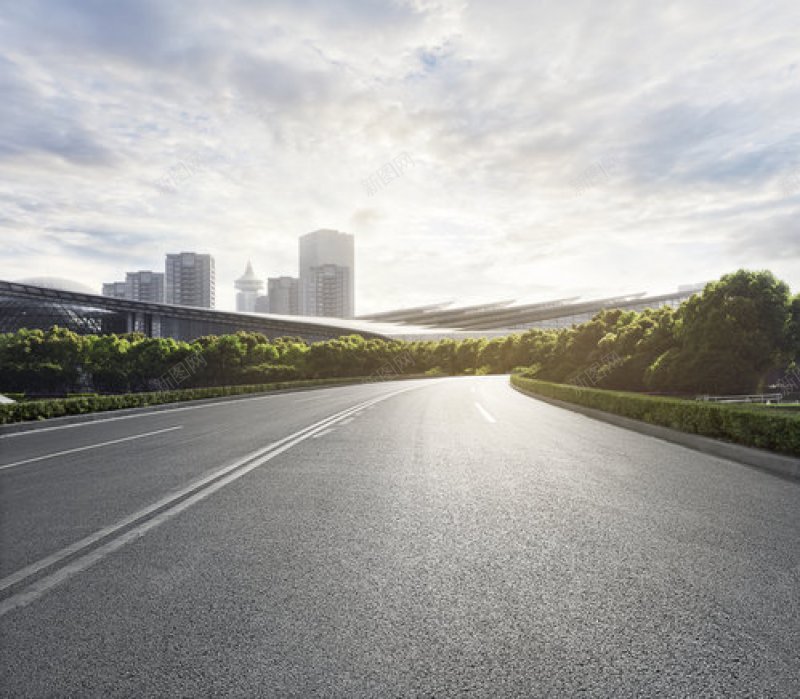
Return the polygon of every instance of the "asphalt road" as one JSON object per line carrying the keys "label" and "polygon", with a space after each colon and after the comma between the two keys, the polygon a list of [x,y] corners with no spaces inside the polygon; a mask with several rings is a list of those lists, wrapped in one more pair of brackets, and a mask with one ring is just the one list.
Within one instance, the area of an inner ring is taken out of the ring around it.
{"label": "asphalt road", "polygon": [[276,395],[178,408],[13,435],[0,432],[0,695],[13,697],[40,696],[456,696],[800,696],[800,484],[631,432],[522,396],[499,377],[382,383]]}

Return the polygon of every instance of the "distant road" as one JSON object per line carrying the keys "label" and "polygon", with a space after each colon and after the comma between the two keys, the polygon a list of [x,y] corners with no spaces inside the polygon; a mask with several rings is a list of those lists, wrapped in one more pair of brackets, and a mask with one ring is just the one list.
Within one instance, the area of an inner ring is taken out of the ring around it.
{"label": "distant road", "polygon": [[128,415],[54,429],[46,424],[26,433],[0,434],[0,696],[457,696],[682,696],[697,695],[800,696],[800,484],[603,423],[518,394],[503,376],[381,383],[270,395]]}

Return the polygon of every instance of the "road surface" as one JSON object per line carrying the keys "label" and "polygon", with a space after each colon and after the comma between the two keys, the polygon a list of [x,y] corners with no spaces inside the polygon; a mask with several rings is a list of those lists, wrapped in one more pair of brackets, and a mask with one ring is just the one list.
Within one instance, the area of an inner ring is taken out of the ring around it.
{"label": "road surface", "polygon": [[516,393],[503,376],[378,383],[181,406],[53,429],[45,424],[28,434],[0,434],[0,553],[0,693],[4,696],[456,696],[680,696],[699,695],[800,696],[800,484],[606,424]]}

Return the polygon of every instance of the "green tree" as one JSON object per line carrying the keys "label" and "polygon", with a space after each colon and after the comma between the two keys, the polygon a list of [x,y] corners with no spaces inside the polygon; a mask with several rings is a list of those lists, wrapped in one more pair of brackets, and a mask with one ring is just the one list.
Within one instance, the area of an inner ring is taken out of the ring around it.
{"label": "green tree", "polygon": [[247,341],[239,335],[226,335],[214,338],[212,342],[202,350],[204,358],[207,363],[205,374],[209,379],[212,385],[222,385],[234,383],[238,383],[239,376],[247,353]]}
{"label": "green tree", "polygon": [[87,337],[87,367],[91,374],[93,386],[97,390],[103,392],[113,392],[131,390],[131,364],[127,356],[132,343],[125,337],[114,335],[96,337]]}
{"label": "green tree", "polygon": [[782,363],[788,352],[787,328],[790,322],[790,299],[788,286],[774,277],[770,272],[740,270],[706,286],[704,293],[692,297],[678,310],[675,328],[676,345],[657,358],[648,371],[647,382],[651,388],[664,391],[734,394],[761,390],[768,371]]}
{"label": "green tree", "polygon": [[787,328],[787,355],[789,359],[795,366],[800,366],[800,293],[792,299],[790,306],[790,316]]}

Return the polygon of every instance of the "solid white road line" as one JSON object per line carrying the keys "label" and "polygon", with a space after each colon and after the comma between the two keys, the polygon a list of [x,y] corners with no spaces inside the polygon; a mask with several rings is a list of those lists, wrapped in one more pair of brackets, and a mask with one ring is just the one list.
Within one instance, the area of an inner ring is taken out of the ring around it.
{"label": "solid white road line", "polygon": [[36,581],[17,593],[0,602],[0,616],[28,604],[71,576],[84,570],[100,560],[191,506],[289,449],[366,407],[405,392],[423,387],[431,382],[405,388],[368,400],[311,425],[207,475],[190,485],[123,519],[0,580],[0,592],[99,542],[103,539],[145,518],[138,525],[73,560],[66,565]]}
{"label": "solid white road line", "polygon": [[324,430],[313,435],[313,438],[316,439],[320,438],[334,431],[334,428],[329,428]]}
{"label": "solid white road line", "polygon": [[27,566],[0,580],[0,592],[24,579],[93,544],[142,518],[147,516],[168,505],[176,499],[183,497],[221,476],[239,467],[279,446],[296,435],[320,425],[326,426],[331,418],[327,418],[285,438],[253,452],[227,466],[217,470],[191,483],[187,486],[163,498],[114,524],[99,530],[93,534],[70,545],[34,563]]}
{"label": "solid white road line", "polygon": [[129,441],[181,429],[184,426],[175,426],[171,427],[116,439],[90,445],[61,451],[22,460],[6,464],[0,465],[0,471],[8,469],[22,465],[80,452]]}
{"label": "solid white road line", "polygon": [[484,418],[490,423],[496,423],[496,419],[479,403],[476,400],[475,405]]}
{"label": "solid white road line", "polygon": [[44,432],[61,430],[100,424],[108,422],[156,416],[171,413],[215,407],[225,405],[232,405],[257,400],[271,399],[284,394],[283,392],[278,394],[260,395],[236,400],[218,401],[210,403],[169,408],[155,409],[161,406],[153,406],[153,410],[118,416],[103,418],[68,424],[33,428],[28,430],[6,434],[0,434],[0,439],[7,439],[38,434]]}

